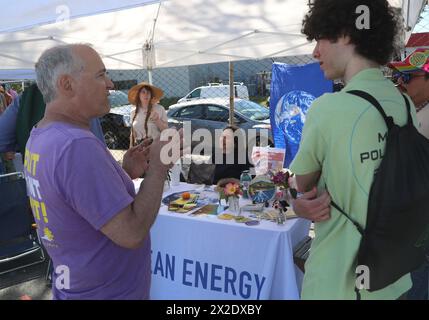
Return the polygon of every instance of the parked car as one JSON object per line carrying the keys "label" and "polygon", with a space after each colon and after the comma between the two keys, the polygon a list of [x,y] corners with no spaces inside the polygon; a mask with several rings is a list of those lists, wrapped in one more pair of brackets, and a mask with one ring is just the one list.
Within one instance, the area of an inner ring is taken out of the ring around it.
{"label": "parked car", "polygon": [[[192,134],[196,130],[202,128],[209,129],[212,135],[211,147],[215,147],[218,142],[215,138],[215,129],[222,129],[228,124],[229,118],[229,99],[221,98],[213,99],[201,99],[172,105],[167,112],[169,127],[174,126],[178,128],[182,127],[184,121],[190,121]],[[237,126],[245,130],[247,135],[249,129],[256,129],[256,137],[253,141],[249,141],[248,146],[251,147],[256,144],[259,145],[259,136],[262,129],[268,129],[268,144],[273,147],[273,139],[271,130],[269,109],[251,101],[242,99],[234,99],[234,121]],[[192,142],[193,147],[201,142]]]}
{"label": "parked car", "polygon": [[[229,84],[225,85],[220,83],[209,83],[208,86],[203,86],[196,88],[189,93],[184,97],[178,100],[178,103],[199,99],[214,98],[228,98],[230,95],[230,88]],[[248,88],[242,83],[234,83],[234,88],[235,98],[239,98],[248,100],[249,98]]]}
{"label": "parked car", "polygon": [[110,112],[100,119],[106,143],[109,149],[128,149],[131,125],[131,112],[135,107],[129,103],[127,94],[121,91],[110,90],[109,100],[111,107]]}

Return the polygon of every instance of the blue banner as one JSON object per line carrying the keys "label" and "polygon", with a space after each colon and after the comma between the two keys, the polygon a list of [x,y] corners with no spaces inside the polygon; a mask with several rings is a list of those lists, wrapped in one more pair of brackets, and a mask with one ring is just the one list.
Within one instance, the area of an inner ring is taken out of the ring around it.
{"label": "blue banner", "polygon": [[284,167],[288,168],[298,150],[306,114],[313,101],[324,93],[333,91],[333,82],[325,79],[319,63],[315,63],[304,65],[290,65],[282,63],[273,63],[272,70],[272,76],[270,96],[270,118],[275,147],[286,149]]}

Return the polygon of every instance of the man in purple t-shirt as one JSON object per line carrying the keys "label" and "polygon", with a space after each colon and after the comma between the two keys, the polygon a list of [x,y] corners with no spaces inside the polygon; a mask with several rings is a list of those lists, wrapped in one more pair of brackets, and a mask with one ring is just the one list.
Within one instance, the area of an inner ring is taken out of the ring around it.
{"label": "man in purple t-shirt", "polygon": [[[85,45],[68,45],[51,48],[43,53],[36,64],[37,83],[47,105],[44,117],[32,131],[26,146],[24,166],[31,205],[41,239],[53,261],[53,299],[149,299],[150,279],[150,229],[158,213],[166,174],[171,164],[162,162],[160,158],[161,148],[168,143],[155,140],[151,145],[145,144],[130,149],[125,155],[123,169],[118,165],[104,145],[89,131],[90,119],[109,113],[108,93],[114,86],[106,74],[105,66],[96,51]],[[145,171],[145,178],[136,196],[131,179],[141,176]]]}

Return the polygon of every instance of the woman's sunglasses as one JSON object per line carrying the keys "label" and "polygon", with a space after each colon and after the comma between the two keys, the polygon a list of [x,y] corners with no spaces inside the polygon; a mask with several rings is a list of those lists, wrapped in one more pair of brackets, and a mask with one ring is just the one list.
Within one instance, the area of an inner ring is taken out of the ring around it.
{"label": "woman's sunglasses", "polygon": [[419,77],[426,76],[426,74],[421,74],[405,73],[401,73],[397,72],[399,73],[395,73],[392,75],[392,79],[396,84],[400,80],[403,82],[401,83],[407,84],[414,78]]}

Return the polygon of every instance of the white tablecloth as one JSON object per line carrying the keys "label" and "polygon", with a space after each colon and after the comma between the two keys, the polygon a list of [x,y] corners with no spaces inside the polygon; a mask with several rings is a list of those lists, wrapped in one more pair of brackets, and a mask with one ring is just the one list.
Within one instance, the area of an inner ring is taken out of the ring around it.
{"label": "white tablecloth", "polygon": [[[166,206],[162,205],[156,221],[151,230],[152,246],[152,272],[151,299],[298,299],[302,280],[302,274],[293,263],[293,247],[309,233],[310,222],[302,219],[290,219],[283,226],[269,221],[263,221],[257,226],[250,226],[230,220],[225,221],[213,216],[201,217],[169,212]],[[181,183],[165,192],[164,197],[170,193],[196,189],[193,185]],[[136,182],[137,189],[140,183]]]}

